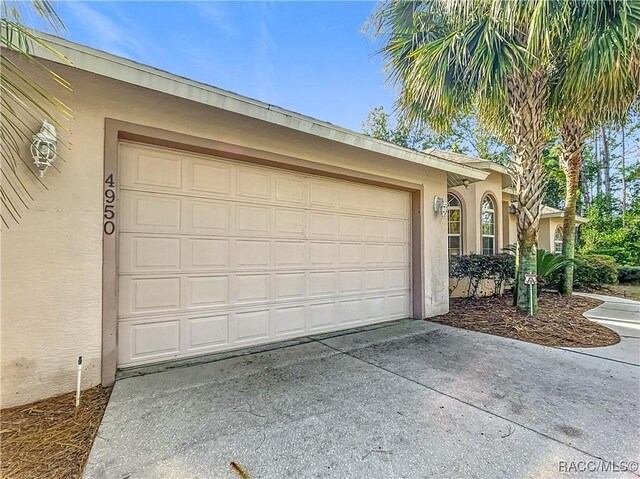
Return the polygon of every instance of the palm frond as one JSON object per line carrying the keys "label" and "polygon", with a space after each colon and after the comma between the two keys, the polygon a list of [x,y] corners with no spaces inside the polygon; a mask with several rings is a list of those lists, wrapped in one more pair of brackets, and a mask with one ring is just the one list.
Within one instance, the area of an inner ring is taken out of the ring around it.
{"label": "palm frond", "polygon": [[[71,110],[60,98],[52,93],[54,88],[69,92],[71,87],[68,82],[33,56],[34,48],[40,48],[71,64],[65,56],[54,48],[35,31],[24,24],[24,18],[30,15],[39,19],[44,26],[59,32],[65,27],[49,0],[33,0],[29,2],[11,2],[2,0],[1,5],[0,34],[0,167],[2,174],[0,185],[0,197],[3,201],[0,216],[5,227],[21,218],[21,211],[28,208],[29,203],[35,199],[31,189],[46,189],[46,186],[32,168],[27,147],[45,117],[64,132],[68,133],[67,121],[71,118]],[[53,89],[35,80],[33,76],[41,76],[53,85]],[[27,63],[38,75],[23,70]],[[60,146],[67,145],[65,138],[60,137]]]}

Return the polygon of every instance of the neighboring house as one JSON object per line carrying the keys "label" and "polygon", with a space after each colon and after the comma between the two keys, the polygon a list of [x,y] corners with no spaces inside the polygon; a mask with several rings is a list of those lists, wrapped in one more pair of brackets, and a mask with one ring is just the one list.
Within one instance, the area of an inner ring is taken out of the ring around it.
{"label": "neighboring house", "polygon": [[[74,92],[55,92],[73,110],[69,137],[61,132],[59,172],[51,168],[43,178],[49,190],[41,192],[18,224],[2,231],[2,275],[1,400],[4,407],[28,402],[74,389],[77,356],[84,356],[83,387],[112,383],[118,369],[204,355],[401,318],[423,318],[448,312],[448,266],[446,210],[435,212],[434,197],[446,198],[449,188],[486,179],[488,172],[434,155],[407,150],[330,124],[48,35],[51,44],[73,62],[74,68],[61,63],[47,52],[36,52],[49,67],[71,83]],[[41,72],[13,54],[7,53],[35,78],[54,88]],[[25,118],[31,128],[40,128],[31,118]],[[30,158],[29,145],[24,144],[24,158]]]}

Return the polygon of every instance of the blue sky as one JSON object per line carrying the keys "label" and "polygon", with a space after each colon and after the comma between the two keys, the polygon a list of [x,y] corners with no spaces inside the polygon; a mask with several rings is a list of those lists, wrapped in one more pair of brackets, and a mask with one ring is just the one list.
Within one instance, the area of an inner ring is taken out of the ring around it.
{"label": "blue sky", "polygon": [[370,110],[379,105],[391,108],[394,98],[394,89],[385,84],[381,56],[374,55],[377,43],[361,30],[376,4],[372,2],[283,2],[97,2],[58,2],[58,10],[67,27],[66,38],[174,73],[358,131]]}

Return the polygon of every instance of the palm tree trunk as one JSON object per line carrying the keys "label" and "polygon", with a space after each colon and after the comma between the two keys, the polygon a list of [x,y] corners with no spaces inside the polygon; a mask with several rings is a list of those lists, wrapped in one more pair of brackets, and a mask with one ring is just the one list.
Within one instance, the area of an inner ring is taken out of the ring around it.
{"label": "palm tree trunk", "polygon": [[610,156],[609,152],[608,141],[605,128],[601,125],[600,129],[602,141],[602,154],[603,162],[604,184],[604,195],[611,195],[610,165]]}
{"label": "palm tree trunk", "polygon": [[536,260],[539,224],[544,193],[544,175],[542,163],[542,155],[546,140],[543,127],[544,115],[547,104],[547,72],[539,70],[529,74],[515,75],[508,79],[507,86],[509,97],[509,120],[513,136],[512,141],[513,161],[511,172],[517,196],[517,275],[516,279],[517,295],[517,310],[528,314],[531,302],[534,315],[538,310],[537,289],[535,285],[531,288],[524,283],[525,273],[537,274]]}
{"label": "palm tree trunk", "polygon": [[[573,116],[568,114],[564,119],[561,129],[562,151],[561,165],[566,177],[565,203],[563,223],[563,235],[562,254],[567,258],[573,259],[575,255],[576,221],[576,204],[581,172],[582,154],[585,144],[586,135],[583,123]],[[560,290],[563,295],[570,295],[573,290],[573,284],[574,264],[568,264],[564,270]]]}

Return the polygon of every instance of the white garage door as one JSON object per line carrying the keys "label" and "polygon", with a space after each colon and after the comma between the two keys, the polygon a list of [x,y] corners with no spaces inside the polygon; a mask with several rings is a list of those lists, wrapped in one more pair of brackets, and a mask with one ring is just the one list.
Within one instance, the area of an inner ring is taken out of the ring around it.
{"label": "white garage door", "polygon": [[410,316],[410,195],[406,192],[190,154],[131,143],[120,144],[119,237],[119,368],[186,357]]}

